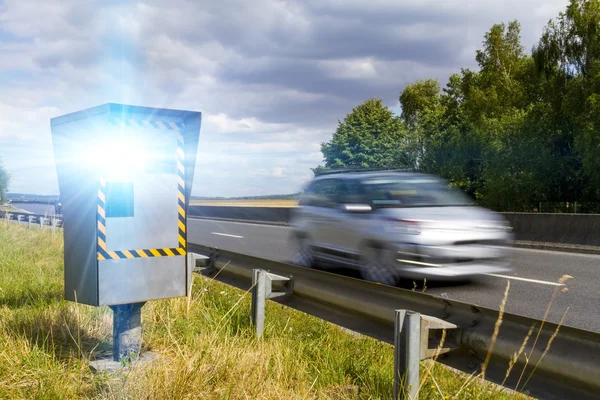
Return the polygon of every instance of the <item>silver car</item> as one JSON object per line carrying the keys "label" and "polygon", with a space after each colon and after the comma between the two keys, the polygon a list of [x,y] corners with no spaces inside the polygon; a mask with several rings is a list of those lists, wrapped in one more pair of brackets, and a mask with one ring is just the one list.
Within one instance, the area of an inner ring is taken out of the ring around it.
{"label": "silver car", "polygon": [[408,172],[379,171],[359,172],[337,171],[316,177],[307,187],[291,217],[292,239],[295,250],[294,263],[305,266],[312,266],[318,261],[332,262],[359,269],[364,279],[394,285],[401,278],[443,280],[457,280],[482,274],[506,272],[510,270],[508,259],[509,244],[512,238],[511,229],[501,215],[474,205],[468,196],[458,190],[450,188],[444,180],[431,175]]}

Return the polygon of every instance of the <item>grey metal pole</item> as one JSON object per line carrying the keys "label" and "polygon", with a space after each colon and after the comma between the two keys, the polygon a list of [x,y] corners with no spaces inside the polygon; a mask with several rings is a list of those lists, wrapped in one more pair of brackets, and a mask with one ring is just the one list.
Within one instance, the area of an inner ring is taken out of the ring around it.
{"label": "grey metal pole", "polygon": [[31,227],[33,218],[33,216],[28,216],[28,228],[30,231]]}
{"label": "grey metal pole", "polygon": [[395,320],[394,343],[394,388],[393,399],[396,400],[400,399],[402,380],[403,378],[401,370],[401,362],[400,362],[402,355],[401,345],[402,345],[401,341],[403,329],[404,319],[405,321],[406,310],[395,310]]}
{"label": "grey metal pole", "polygon": [[142,306],[146,303],[142,302],[140,303],[135,303],[111,306],[113,313],[113,360],[119,362],[123,360],[130,361],[136,357],[141,352],[141,312]]}
{"label": "grey metal pole", "polygon": [[57,224],[57,220],[56,218],[52,218],[51,220],[52,230],[54,234],[56,231]]}
{"label": "grey metal pole", "polygon": [[412,311],[398,310],[396,312],[395,349],[395,360],[394,399],[409,399],[414,400],[418,399],[419,379],[420,347],[420,326],[421,318],[420,314]]}
{"label": "grey metal pole", "polygon": [[259,269],[253,269],[252,290],[252,298],[251,319],[252,323],[256,328],[257,337],[261,338],[264,330],[266,288],[267,272]]}
{"label": "grey metal pole", "polygon": [[39,217],[40,229],[43,229],[44,221],[44,217]]}

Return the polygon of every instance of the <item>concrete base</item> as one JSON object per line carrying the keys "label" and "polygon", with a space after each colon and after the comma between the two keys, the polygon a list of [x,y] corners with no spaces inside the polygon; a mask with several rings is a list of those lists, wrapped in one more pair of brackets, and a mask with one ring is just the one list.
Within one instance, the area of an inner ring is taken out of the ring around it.
{"label": "concrete base", "polygon": [[136,359],[128,363],[122,363],[113,360],[112,352],[108,352],[90,363],[90,368],[93,373],[100,373],[104,372],[107,373],[126,372],[134,368],[147,367],[152,363],[160,360],[163,358],[158,353],[150,352],[144,352]]}

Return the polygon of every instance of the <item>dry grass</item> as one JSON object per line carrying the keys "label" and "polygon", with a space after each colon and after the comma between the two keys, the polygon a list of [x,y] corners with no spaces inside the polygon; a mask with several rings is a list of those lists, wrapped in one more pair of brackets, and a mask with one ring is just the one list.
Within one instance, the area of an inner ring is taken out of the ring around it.
{"label": "dry grass", "polygon": [[242,207],[266,207],[279,208],[298,207],[298,200],[288,200],[266,199],[259,199],[253,200],[191,200],[190,205],[195,206],[219,206]]}
{"label": "dry grass", "polygon": [[[255,339],[250,322],[250,295],[234,288],[196,276],[191,297],[151,302],[143,307],[144,348],[162,354],[162,361],[117,376],[93,375],[88,367],[90,357],[110,346],[112,314],[108,308],[79,305],[62,300],[62,235],[48,231],[31,230],[0,221],[0,399],[71,399],[78,398],[123,399],[369,399],[391,398],[393,389],[393,347],[370,338],[353,336],[336,326],[299,312],[268,302],[265,332],[262,340]],[[439,364],[429,361],[422,364],[421,399],[459,398],[464,399],[499,399],[517,399],[525,396],[495,391],[495,386],[455,372]]]}

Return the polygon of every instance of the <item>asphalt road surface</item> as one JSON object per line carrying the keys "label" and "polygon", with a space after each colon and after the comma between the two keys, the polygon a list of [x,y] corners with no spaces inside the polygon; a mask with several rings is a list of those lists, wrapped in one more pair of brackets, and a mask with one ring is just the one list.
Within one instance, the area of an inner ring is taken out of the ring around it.
{"label": "asphalt road surface", "polygon": [[[552,303],[547,319],[552,322],[559,323],[564,314],[564,324],[586,330],[600,332],[600,256],[582,254],[514,248],[511,255],[513,271],[504,275],[486,276],[479,277],[470,282],[452,283],[426,282],[425,292],[431,294],[498,310],[508,283],[510,282],[506,311],[512,313],[542,320],[554,293],[556,297]],[[286,227],[199,219],[190,219],[188,221],[188,238],[191,243],[213,246],[226,250],[277,261],[288,262],[292,259],[292,250],[289,243],[290,228]],[[339,268],[331,271],[357,277],[359,275],[354,271]],[[574,277],[563,284],[557,283],[564,274]],[[406,288],[412,287],[412,281],[402,285]],[[423,286],[416,289],[423,290]]]}
{"label": "asphalt road surface", "polygon": [[24,210],[34,214],[47,215],[54,215],[55,209],[54,205],[52,204],[25,203],[13,202],[11,205],[16,208]]}

